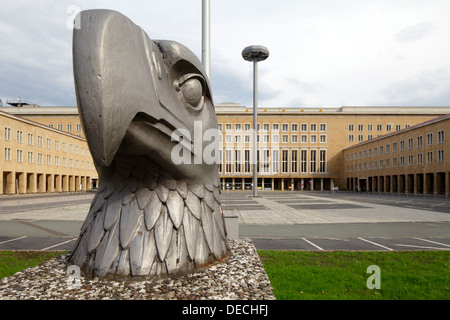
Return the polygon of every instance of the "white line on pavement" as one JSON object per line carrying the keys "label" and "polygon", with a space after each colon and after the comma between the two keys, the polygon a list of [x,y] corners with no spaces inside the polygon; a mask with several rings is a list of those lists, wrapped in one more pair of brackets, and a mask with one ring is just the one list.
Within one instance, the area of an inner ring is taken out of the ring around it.
{"label": "white line on pavement", "polygon": [[49,250],[49,249],[62,245],[73,241],[77,239],[78,238],[76,238],[60,243],[54,245],[41,249],[41,251]]}
{"label": "white line on pavement", "polygon": [[394,249],[390,248],[374,242],[360,237],[357,238],[359,239],[366,242],[370,243],[377,246],[381,247],[390,251],[394,251]]}
{"label": "white line on pavement", "polygon": [[421,246],[413,245],[399,244],[395,244],[398,246],[410,247],[424,249],[442,250],[450,250],[450,249],[446,248],[432,247]]}
{"label": "white line on pavement", "polygon": [[414,239],[423,240],[421,241],[429,242],[431,243],[440,245],[450,247],[450,245],[434,241],[420,238],[415,237]]}
{"label": "white line on pavement", "polygon": [[1,242],[0,243],[1,244],[2,244],[18,240],[22,239],[27,238],[27,236],[23,236],[18,238],[8,240]]}
{"label": "white line on pavement", "polygon": [[317,248],[318,250],[323,251],[324,251],[324,249],[313,243],[305,238],[302,238],[302,239],[311,245]]}

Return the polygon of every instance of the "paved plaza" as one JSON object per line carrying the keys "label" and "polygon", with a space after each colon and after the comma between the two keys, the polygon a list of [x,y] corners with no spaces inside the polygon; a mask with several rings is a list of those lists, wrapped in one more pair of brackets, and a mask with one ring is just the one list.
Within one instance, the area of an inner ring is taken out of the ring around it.
{"label": "paved plaza", "polygon": [[[252,197],[252,192],[224,191],[221,196],[225,214],[237,216],[239,223],[239,237],[251,237],[258,249],[301,250],[450,250],[450,205],[448,198],[429,196],[404,196],[381,194],[359,194],[353,193],[266,191],[258,193],[258,197]],[[76,195],[5,197],[0,198],[3,209],[0,214],[0,250],[32,249],[37,250],[69,250],[73,247],[81,226],[88,212],[94,193],[85,193]]]}

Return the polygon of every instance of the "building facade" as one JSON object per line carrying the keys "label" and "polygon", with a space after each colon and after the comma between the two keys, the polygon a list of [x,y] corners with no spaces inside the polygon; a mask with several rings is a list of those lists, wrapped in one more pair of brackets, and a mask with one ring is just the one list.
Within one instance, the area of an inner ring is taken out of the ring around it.
{"label": "building facade", "polygon": [[[270,108],[258,110],[258,158],[258,187],[265,190],[330,190],[334,188],[347,189],[347,184],[343,150],[352,145],[365,141],[369,141],[387,134],[396,132],[442,115],[450,113],[450,108],[390,107],[343,107],[339,108]],[[253,109],[231,104],[216,105],[220,133],[219,170],[223,188],[235,190],[252,189],[253,142]]]}
{"label": "building facade", "polygon": [[372,140],[360,143],[344,149],[346,186],[348,190],[375,192],[410,193],[415,194],[431,194],[450,195],[450,114],[431,120]]}
{"label": "building facade", "polygon": [[[342,107],[335,108],[259,108],[257,134],[258,138],[258,188],[265,190],[330,190],[334,188],[355,190],[357,185],[362,190],[363,182],[359,183],[359,176],[347,170],[350,165],[346,160],[347,155],[352,153],[348,147],[377,141],[386,135],[391,136],[450,113],[450,107]],[[11,140],[0,137],[2,143],[14,145],[14,135],[17,130],[24,132],[27,130],[15,128],[25,122],[46,132],[50,141],[59,141],[60,149],[46,152],[42,149],[31,151],[36,158],[38,153],[43,155],[42,165],[28,164],[26,158],[17,164],[21,169],[16,169],[10,159],[2,162],[2,193],[11,192],[25,176],[20,175],[24,172],[35,172],[36,178],[29,176],[32,182],[36,179],[37,190],[58,191],[74,190],[73,185],[89,186],[88,180],[98,179],[82,130],[77,107],[9,107],[0,109],[9,114],[2,113],[2,119],[15,122],[11,126]],[[253,178],[253,109],[231,103],[216,105],[216,110],[220,133],[220,144],[218,153],[219,171],[223,189],[238,190],[252,189]],[[80,154],[75,157],[76,153],[61,155],[62,136],[72,141],[67,141],[66,146],[72,145],[74,149],[77,141]],[[2,147],[11,149],[11,159],[15,158],[17,150],[28,153],[23,149],[24,143],[18,146]],[[64,176],[80,177],[67,184],[59,181]],[[31,181],[24,189],[24,183],[20,183],[20,192],[27,190],[34,193]],[[45,150],[46,137],[44,133],[35,133],[35,140],[38,135],[42,136]],[[441,173],[433,182],[442,180]],[[373,190],[374,177],[366,185],[371,184]],[[47,155],[51,164],[46,167]],[[62,166],[63,156],[67,166]],[[57,156],[59,165],[54,165]],[[71,158],[73,169],[68,163]],[[383,179],[404,179],[400,177]],[[82,159],[81,150],[86,158]],[[433,155],[439,158],[439,152]],[[54,183],[45,182],[53,179]]]}
{"label": "building facade", "polygon": [[[79,191],[86,190],[96,185],[98,178],[97,172],[95,168],[85,139],[79,136],[68,133],[0,110],[0,139],[1,153],[0,170],[0,194],[14,194]],[[66,126],[70,121],[63,122]]]}

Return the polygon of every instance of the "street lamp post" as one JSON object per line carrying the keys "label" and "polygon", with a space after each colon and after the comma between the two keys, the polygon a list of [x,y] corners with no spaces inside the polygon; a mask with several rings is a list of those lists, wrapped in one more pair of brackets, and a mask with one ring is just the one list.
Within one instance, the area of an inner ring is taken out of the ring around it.
{"label": "street lamp post", "polygon": [[257,173],[257,118],[258,96],[258,67],[257,63],[260,61],[263,61],[267,59],[269,55],[269,51],[266,47],[257,45],[253,45],[245,48],[242,52],[242,56],[244,60],[253,62],[253,196],[256,197],[257,195],[257,186],[258,182]]}

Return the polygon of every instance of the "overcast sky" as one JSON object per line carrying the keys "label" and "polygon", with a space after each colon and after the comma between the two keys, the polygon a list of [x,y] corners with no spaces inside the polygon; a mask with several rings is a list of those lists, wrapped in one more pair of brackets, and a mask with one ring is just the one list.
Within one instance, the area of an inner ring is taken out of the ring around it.
{"label": "overcast sky", "polygon": [[[259,106],[266,107],[414,106],[450,106],[450,0],[320,0],[310,1],[288,0],[211,0],[211,78],[214,103],[233,102],[247,106],[252,106],[252,64],[243,60],[240,54],[245,46],[256,44],[267,46],[270,52],[269,59],[259,64],[260,85]],[[143,28],[152,39],[174,40],[184,44],[201,59],[201,0],[148,0],[144,1],[92,0],[88,1],[64,0],[1,0],[0,23],[0,97],[5,107],[7,99],[20,98],[44,106],[76,106],[72,68],[72,30],[66,26],[78,9],[106,8],[119,11]]]}

